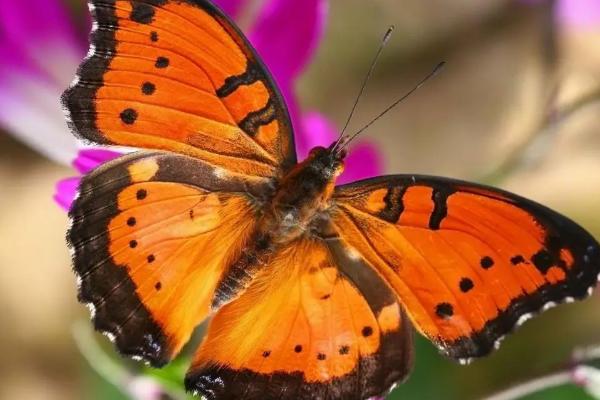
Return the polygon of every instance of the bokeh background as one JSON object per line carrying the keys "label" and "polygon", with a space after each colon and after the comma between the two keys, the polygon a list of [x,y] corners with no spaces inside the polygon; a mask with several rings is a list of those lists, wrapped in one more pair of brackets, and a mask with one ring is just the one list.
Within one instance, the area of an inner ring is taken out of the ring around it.
{"label": "bokeh background", "polygon": [[[440,60],[448,61],[446,70],[366,132],[362,140],[375,144],[384,172],[436,174],[492,184],[539,201],[569,216],[600,238],[600,0],[519,1],[515,0],[402,0],[330,0],[326,28],[314,60],[309,64],[296,86],[303,109],[317,110],[342,127],[382,35],[392,23],[396,28],[357,112],[354,128],[360,127],[423,77]],[[92,335],[87,312],[76,300],[75,283],[64,238],[68,222],[66,214],[52,199],[56,181],[75,174],[72,168],[59,162],[61,152],[73,145],[69,131],[56,117],[35,124],[22,107],[33,113],[58,113],[58,100],[51,89],[39,93],[32,74],[19,74],[18,51],[9,49],[0,56],[0,285],[0,399],[143,399],[170,398],[157,390],[157,382],[171,382],[172,397],[178,397],[177,378],[185,366],[185,360],[165,372],[143,371],[134,363],[122,362],[103,338]],[[571,366],[573,350],[600,343],[600,298],[596,294],[584,302],[558,307],[525,324],[493,355],[463,368],[444,358],[425,340],[417,337],[417,358],[413,376],[388,397],[392,399],[477,399],[525,380]],[[60,54],[57,47],[41,48],[39,65],[46,65],[51,76],[73,76],[77,54]],[[592,399],[589,388],[566,385],[530,396],[526,399]],[[63,0],[84,43],[87,18],[84,0]],[[55,134],[50,141],[23,139],[22,128],[30,126],[35,135]],[[23,34],[16,41],[26,49],[37,45]],[[22,88],[25,94],[20,99],[6,88]],[[36,1],[20,0],[35,13]],[[246,13],[256,12],[261,2],[254,2]],[[3,20],[4,28],[18,24],[13,20]],[[1,35],[20,31],[0,28]],[[239,18],[246,27],[251,16]],[[0,37],[0,44],[16,38]]]}

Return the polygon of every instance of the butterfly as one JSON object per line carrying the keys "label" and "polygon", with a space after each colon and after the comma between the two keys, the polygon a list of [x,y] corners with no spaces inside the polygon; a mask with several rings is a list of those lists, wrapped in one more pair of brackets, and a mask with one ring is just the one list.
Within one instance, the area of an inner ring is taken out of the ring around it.
{"label": "butterfly", "polygon": [[600,244],[580,226],[546,207],[505,191],[451,179],[411,175],[382,176],[336,187],[336,179],[343,170],[347,150],[343,141],[312,149],[307,159],[297,162],[292,125],[283,98],[267,70],[240,30],[208,0],[91,0],[94,23],[90,53],[80,67],[76,81],[62,96],[74,134],[96,144],[142,148],[99,167],[84,177],[70,215],[72,225],[67,236],[79,285],[79,300],[91,307],[94,326],[113,340],[119,352],[160,368],[176,357],[199,324],[210,317],[207,333],[195,354],[184,381],[187,390],[210,399],[364,399],[385,393],[408,376],[413,362],[412,327],[434,343],[446,356],[463,362],[490,354],[501,338],[533,314],[556,304],[586,297],[596,284],[600,270]]}

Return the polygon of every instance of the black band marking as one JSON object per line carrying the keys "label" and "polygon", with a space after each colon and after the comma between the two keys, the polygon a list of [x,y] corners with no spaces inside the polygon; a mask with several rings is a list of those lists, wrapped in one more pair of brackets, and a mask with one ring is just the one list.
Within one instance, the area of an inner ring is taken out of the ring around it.
{"label": "black band marking", "polygon": [[219,98],[223,98],[228,96],[233,93],[241,86],[246,85],[250,85],[260,80],[261,76],[260,72],[256,64],[248,60],[247,68],[245,72],[239,75],[233,76],[228,77],[225,81],[222,87],[221,87],[215,92]]}
{"label": "black band marking", "polygon": [[430,217],[429,228],[433,230],[439,230],[442,222],[447,215],[448,211],[447,207],[447,203],[448,197],[454,193],[455,191],[449,188],[434,188],[432,195],[432,199],[434,203],[434,209]]}
{"label": "black band marking", "polygon": [[[119,352],[128,356],[142,357],[156,367],[164,366],[170,359],[172,354],[168,338],[163,332],[161,326],[136,292],[137,288],[125,264],[116,264],[110,252],[109,222],[122,213],[118,206],[118,194],[133,183],[127,175],[127,167],[143,157],[139,155],[131,154],[122,158],[121,164],[115,164],[108,168],[98,169],[83,178],[80,188],[80,195],[74,204],[69,214],[73,224],[68,233],[68,242],[74,253],[73,263],[74,270],[81,280],[78,297],[81,302],[94,305],[93,322],[96,330],[113,335]],[[138,246],[135,240],[131,245]],[[102,268],[93,268],[96,264]]]}
{"label": "black band marking", "polygon": [[262,126],[266,125],[270,123],[276,119],[276,111],[273,103],[270,97],[269,100],[264,108],[254,112],[249,113],[239,124],[240,128],[250,136],[254,136],[258,133],[258,129]]}
{"label": "black band marking", "polygon": [[388,192],[384,198],[385,208],[378,213],[378,217],[384,220],[396,224],[399,220],[401,215],[404,210],[403,196],[406,193],[407,187],[393,186],[388,188]]}

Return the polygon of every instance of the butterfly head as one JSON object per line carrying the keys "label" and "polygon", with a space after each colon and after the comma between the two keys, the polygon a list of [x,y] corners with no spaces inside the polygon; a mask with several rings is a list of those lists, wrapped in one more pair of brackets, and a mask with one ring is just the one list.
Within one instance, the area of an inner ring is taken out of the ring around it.
{"label": "butterfly head", "polygon": [[335,143],[327,148],[319,146],[313,148],[309,153],[308,159],[306,160],[309,167],[314,170],[319,171],[326,180],[334,180],[344,171],[344,160],[347,154],[345,150],[337,151],[334,147]]}

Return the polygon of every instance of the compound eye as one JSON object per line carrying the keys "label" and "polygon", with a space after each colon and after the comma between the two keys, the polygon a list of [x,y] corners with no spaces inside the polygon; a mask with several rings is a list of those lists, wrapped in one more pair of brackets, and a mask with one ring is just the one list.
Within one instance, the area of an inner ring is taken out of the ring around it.
{"label": "compound eye", "polygon": [[327,150],[323,147],[319,146],[312,148],[309,153],[310,156],[313,156],[323,152]]}

